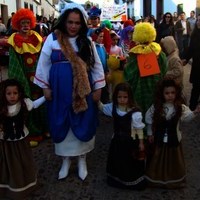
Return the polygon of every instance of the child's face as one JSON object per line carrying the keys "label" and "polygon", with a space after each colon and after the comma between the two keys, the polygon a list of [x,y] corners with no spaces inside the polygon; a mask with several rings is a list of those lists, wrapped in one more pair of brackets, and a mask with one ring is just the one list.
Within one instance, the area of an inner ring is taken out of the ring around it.
{"label": "child's face", "polygon": [[117,36],[114,36],[112,39],[112,44],[113,46],[118,44],[118,40],[119,40]]}
{"label": "child's face", "polygon": [[175,87],[166,87],[165,89],[164,87],[163,95],[166,103],[173,103],[176,97],[176,92]]}
{"label": "child's face", "polygon": [[19,99],[19,94],[17,86],[9,86],[6,88],[6,92],[5,96],[6,94],[6,99],[9,105],[13,105],[17,103]]}
{"label": "child's face", "polygon": [[103,42],[104,33],[102,31],[98,36],[96,40],[97,43],[102,44]]}
{"label": "child's face", "polygon": [[117,97],[117,101],[119,106],[127,106],[128,102],[128,93],[124,91],[119,91]]}

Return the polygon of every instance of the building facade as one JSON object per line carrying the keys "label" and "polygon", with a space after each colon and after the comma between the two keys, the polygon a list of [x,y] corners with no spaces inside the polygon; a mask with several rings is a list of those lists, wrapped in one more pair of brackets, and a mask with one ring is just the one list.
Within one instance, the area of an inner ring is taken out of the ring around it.
{"label": "building facade", "polygon": [[161,15],[166,12],[171,12],[171,13],[175,12],[179,13],[183,11],[185,12],[187,17],[189,17],[190,13],[191,10],[195,10],[198,15],[200,12],[200,0],[189,0],[191,1],[185,0],[125,0],[122,2],[126,2],[128,6],[128,13],[129,17],[138,16],[142,16],[144,17],[149,15],[153,15],[158,19],[160,19]]}
{"label": "building facade", "polygon": [[[160,19],[161,14],[165,13],[166,12],[172,12],[170,13],[176,12],[180,13],[182,11],[186,12],[186,16],[189,16],[191,10],[195,10],[198,15],[200,12],[200,0],[189,0],[191,1],[185,0],[104,0],[100,2],[118,4],[127,3],[127,11],[128,15],[130,18],[134,16],[142,16],[144,17],[149,15],[153,15],[158,19]],[[57,4],[59,0],[0,0],[0,15],[3,19],[3,23],[7,23],[8,18],[10,17],[12,12],[16,12],[18,9],[23,8],[28,8],[32,10],[35,14],[44,16],[48,18],[53,17],[58,17],[59,13],[55,5]],[[91,1],[92,3],[92,0],[88,0]]]}
{"label": "building facade", "polygon": [[11,15],[12,12],[15,12],[21,8],[28,8],[32,10],[35,14],[36,15],[41,15],[47,17],[48,20],[51,17],[58,17],[59,13],[55,7],[55,3],[56,5],[58,2],[58,0],[0,0],[0,15],[2,18],[4,23],[6,24],[8,19]]}

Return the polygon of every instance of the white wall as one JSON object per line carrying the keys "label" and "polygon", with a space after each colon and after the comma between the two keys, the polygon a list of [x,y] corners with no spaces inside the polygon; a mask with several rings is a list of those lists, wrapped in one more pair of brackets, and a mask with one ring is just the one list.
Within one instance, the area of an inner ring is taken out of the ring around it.
{"label": "white wall", "polygon": [[[8,7],[8,16],[10,17],[12,12],[16,12],[16,1],[14,0],[0,0],[0,4],[5,5],[9,6]],[[0,14],[1,16],[1,12]]]}
{"label": "white wall", "polygon": [[134,16],[142,16],[143,14],[143,0],[134,0],[134,5],[133,3],[134,9]]}
{"label": "white wall", "polygon": [[187,17],[191,16],[190,15],[190,11],[192,10],[196,10],[196,0],[166,0],[168,1],[164,1],[164,13],[167,12],[172,12],[170,13],[177,12],[177,5],[179,4],[183,4],[183,10],[186,14]]}

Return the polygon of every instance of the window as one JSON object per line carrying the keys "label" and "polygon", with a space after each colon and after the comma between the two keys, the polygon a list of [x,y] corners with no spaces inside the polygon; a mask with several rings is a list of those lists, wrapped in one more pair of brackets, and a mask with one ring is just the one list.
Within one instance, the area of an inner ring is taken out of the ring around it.
{"label": "window", "polygon": [[28,3],[26,2],[24,2],[24,8],[28,8]]}
{"label": "window", "polygon": [[30,4],[30,10],[33,11],[33,4]]}

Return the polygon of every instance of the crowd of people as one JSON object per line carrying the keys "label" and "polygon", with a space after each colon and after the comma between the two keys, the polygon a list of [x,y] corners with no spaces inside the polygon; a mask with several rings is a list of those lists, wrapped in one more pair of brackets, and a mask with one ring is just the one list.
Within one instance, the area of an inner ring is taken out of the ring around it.
{"label": "crowd of people", "polygon": [[[0,178],[0,198],[7,197],[14,199],[22,199],[37,187],[37,171],[31,151],[31,146],[48,136],[54,144],[56,155],[62,158],[62,163],[58,175],[58,180],[64,179],[68,176],[72,158],[77,157],[78,173],[79,178],[84,181],[88,175],[86,155],[95,148],[95,135],[98,124],[98,114],[101,112],[113,118],[113,133],[108,154],[106,172],[108,184],[115,187],[141,190],[149,186],[169,188],[179,188],[185,186],[186,172],[182,147],[182,139],[179,124],[184,121],[192,121],[200,112],[198,102],[200,91],[199,73],[198,66],[200,62],[199,52],[200,14],[196,20],[194,10],[187,20],[184,11],[178,16],[169,12],[165,13],[159,23],[153,16],[143,18],[137,17],[121,22],[100,21],[101,9],[93,6],[88,13],[80,4],[70,3],[63,7],[59,18],[52,23],[46,23],[47,19],[41,17],[37,19],[30,9],[21,9],[14,13],[10,22],[13,32],[8,41],[10,46],[9,53],[8,79],[0,83],[0,167],[3,174]],[[189,108],[186,104],[183,92],[183,67],[192,57],[192,68],[190,81],[193,85]]]}

